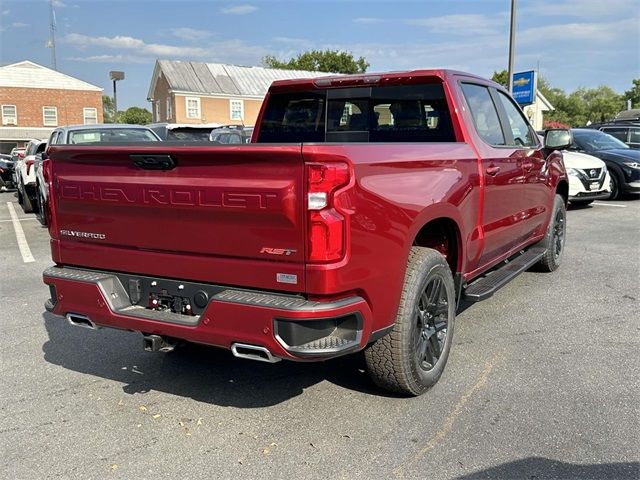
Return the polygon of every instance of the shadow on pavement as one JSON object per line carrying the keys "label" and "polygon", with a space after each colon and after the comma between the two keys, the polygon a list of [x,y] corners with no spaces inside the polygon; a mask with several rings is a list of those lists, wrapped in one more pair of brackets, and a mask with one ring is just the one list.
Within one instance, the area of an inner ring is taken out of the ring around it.
{"label": "shadow on pavement", "polygon": [[503,480],[523,479],[534,480],[552,479],[557,480],[572,480],[576,479],[587,480],[615,479],[620,480],[637,480],[640,476],[640,462],[629,462],[594,464],[573,464],[560,461],[537,457],[530,457],[500,465],[466,475],[457,477],[458,480],[478,480],[482,479]]}
{"label": "shadow on pavement", "polygon": [[142,347],[142,338],[140,334],[110,329],[90,330],[70,326],[65,320],[45,312],[43,317],[49,340],[43,344],[44,359],[48,362],[75,371],[124,383],[123,391],[128,394],[141,393],[153,390],[192,398],[198,401],[224,406],[232,406],[240,408],[259,408],[277,404],[301,394],[305,389],[325,380],[348,389],[379,396],[387,394],[375,388],[364,370],[364,359],[361,353],[320,363],[301,363],[286,361],[270,364],[234,358],[230,352],[223,349],[192,344],[185,345],[168,354],[145,352]]}

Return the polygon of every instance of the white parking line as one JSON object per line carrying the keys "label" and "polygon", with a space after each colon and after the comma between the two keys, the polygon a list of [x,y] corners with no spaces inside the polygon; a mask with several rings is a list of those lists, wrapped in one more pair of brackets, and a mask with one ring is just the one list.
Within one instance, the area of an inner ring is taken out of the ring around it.
{"label": "white parking line", "polygon": [[13,202],[7,202],[7,207],[9,211],[13,225],[18,246],[24,262],[25,263],[35,262],[35,260],[28,245],[25,235],[17,215],[13,206]]}
{"label": "white parking line", "polygon": [[627,205],[625,205],[606,203],[594,202],[593,205],[598,206],[619,207],[617,208],[627,208]]}
{"label": "white parking line", "polygon": [[[37,220],[37,218],[33,217],[17,217],[17,220],[20,221],[33,220]],[[9,222],[13,222],[13,219],[9,219],[5,220],[0,220],[0,223]]]}

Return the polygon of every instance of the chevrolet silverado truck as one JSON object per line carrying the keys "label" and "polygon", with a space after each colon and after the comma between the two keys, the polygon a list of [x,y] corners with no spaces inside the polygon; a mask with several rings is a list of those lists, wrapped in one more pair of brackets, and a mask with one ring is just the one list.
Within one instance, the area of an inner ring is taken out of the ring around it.
{"label": "chevrolet silverado truck", "polygon": [[53,145],[48,148],[51,216],[49,227],[54,265],[43,273],[51,294],[45,308],[79,327],[121,329],[142,333],[145,350],[165,352],[186,341],[230,349],[236,357],[268,362],[281,360],[318,361],[363,350],[370,374],[376,385],[402,394],[419,395],[439,381],[452,346],[455,312],[487,297],[530,266],[551,272],[559,266],[563,254],[568,183],[560,151],[572,143],[567,130],[548,130],[542,144],[517,105],[500,85],[473,75],[447,70],[408,71],[273,82],[261,109],[251,143],[244,145],[183,145],[172,143],[137,145]]}

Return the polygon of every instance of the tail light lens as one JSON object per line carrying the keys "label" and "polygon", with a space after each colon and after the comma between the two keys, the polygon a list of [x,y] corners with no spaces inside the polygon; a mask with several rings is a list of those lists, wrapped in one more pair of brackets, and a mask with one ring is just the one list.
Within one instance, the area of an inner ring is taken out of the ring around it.
{"label": "tail light lens", "polygon": [[333,162],[329,163],[317,163],[307,164],[307,202],[309,235],[308,260],[312,262],[325,262],[339,260],[344,256],[346,248],[347,221],[345,215],[336,201],[337,191],[348,184],[350,180],[350,173],[349,166],[343,162]]}

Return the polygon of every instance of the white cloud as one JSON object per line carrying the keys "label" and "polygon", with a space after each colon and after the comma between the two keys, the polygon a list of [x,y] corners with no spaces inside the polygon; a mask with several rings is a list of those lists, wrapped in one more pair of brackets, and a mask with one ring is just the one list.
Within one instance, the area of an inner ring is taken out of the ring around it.
{"label": "white cloud", "polygon": [[244,15],[252,13],[258,10],[258,7],[251,5],[246,4],[244,5],[240,5],[222,8],[220,10],[222,13],[227,14]]}
{"label": "white cloud", "polygon": [[139,57],[131,55],[93,55],[95,56],[79,57],[67,57],[67,60],[84,62],[103,63],[138,63],[142,64],[149,63],[153,63],[156,59],[153,57]]}
{"label": "white cloud", "polygon": [[307,48],[312,48],[314,43],[309,40],[300,38],[289,37],[283,36],[279,36],[272,39],[272,40],[277,43],[288,45],[292,47]]}
{"label": "white cloud", "polygon": [[591,51],[590,44],[598,51],[598,43],[605,42],[613,42],[621,40],[625,34],[632,36],[637,35],[640,19],[637,17],[618,21],[597,23],[596,22],[570,23],[547,25],[525,29],[517,33],[516,42],[535,45],[542,45],[546,44],[551,45],[555,42],[564,43],[572,41],[579,41],[583,43],[584,52]]}
{"label": "white cloud", "polygon": [[53,0],[53,6],[55,7],[62,8],[67,6],[68,5],[61,0]]}
{"label": "white cloud", "polygon": [[518,10],[518,13],[526,15],[559,16],[564,18],[571,17],[577,17],[598,18],[614,16],[624,16],[638,11],[638,0],[566,0],[562,1],[556,0],[552,2],[547,0],[545,1],[537,1]]}
{"label": "white cloud", "polygon": [[422,26],[426,27],[429,31],[436,33],[445,33],[461,35],[477,34],[490,34],[502,31],[507,25],[507,20],[506,15],[502,14],[496,15],[470,14],[454,14],[430,18],[412,19],[405,21],[409,25]]}
{"label": "white cloud", "polygon": [[354,23],[365,24],[376,24],[383,23],[385,20],[381,18],[369,17],[359,17],[354,19]]}
{"label": "white cloud", "polygon": [[203,40],[212,36],[211,32],[204,30],[200,30],[187,27],[182,27],[180,28],[174,28],[170,30],[173,36],[180,39],[184,40],[191,41]]}
{"label": "white cloud", "polygon": [[3,16],[6,16],[10,14],[10,10],[8,9],[6,9],[1,12]]}
{"label": "white cloud", "polygon": [[11,25],[12,27],[17,28],[21,28],[28,27],[29,25],[29,24],[21,22],[13,22]]}
{"label": "white cloud", "polygon": [[177,46],[162,44],[145,43],[142,39],[126,36],[104,37],[93,37],[81,34],[72,33],[67,35],[63,39],[64,42],[81,48],[92,47],[101,47],[115,49],[135,50],[137,55],[142,56],[171,57],[202,57],[206,56],[210,53],[207,49],[200,47]]}

